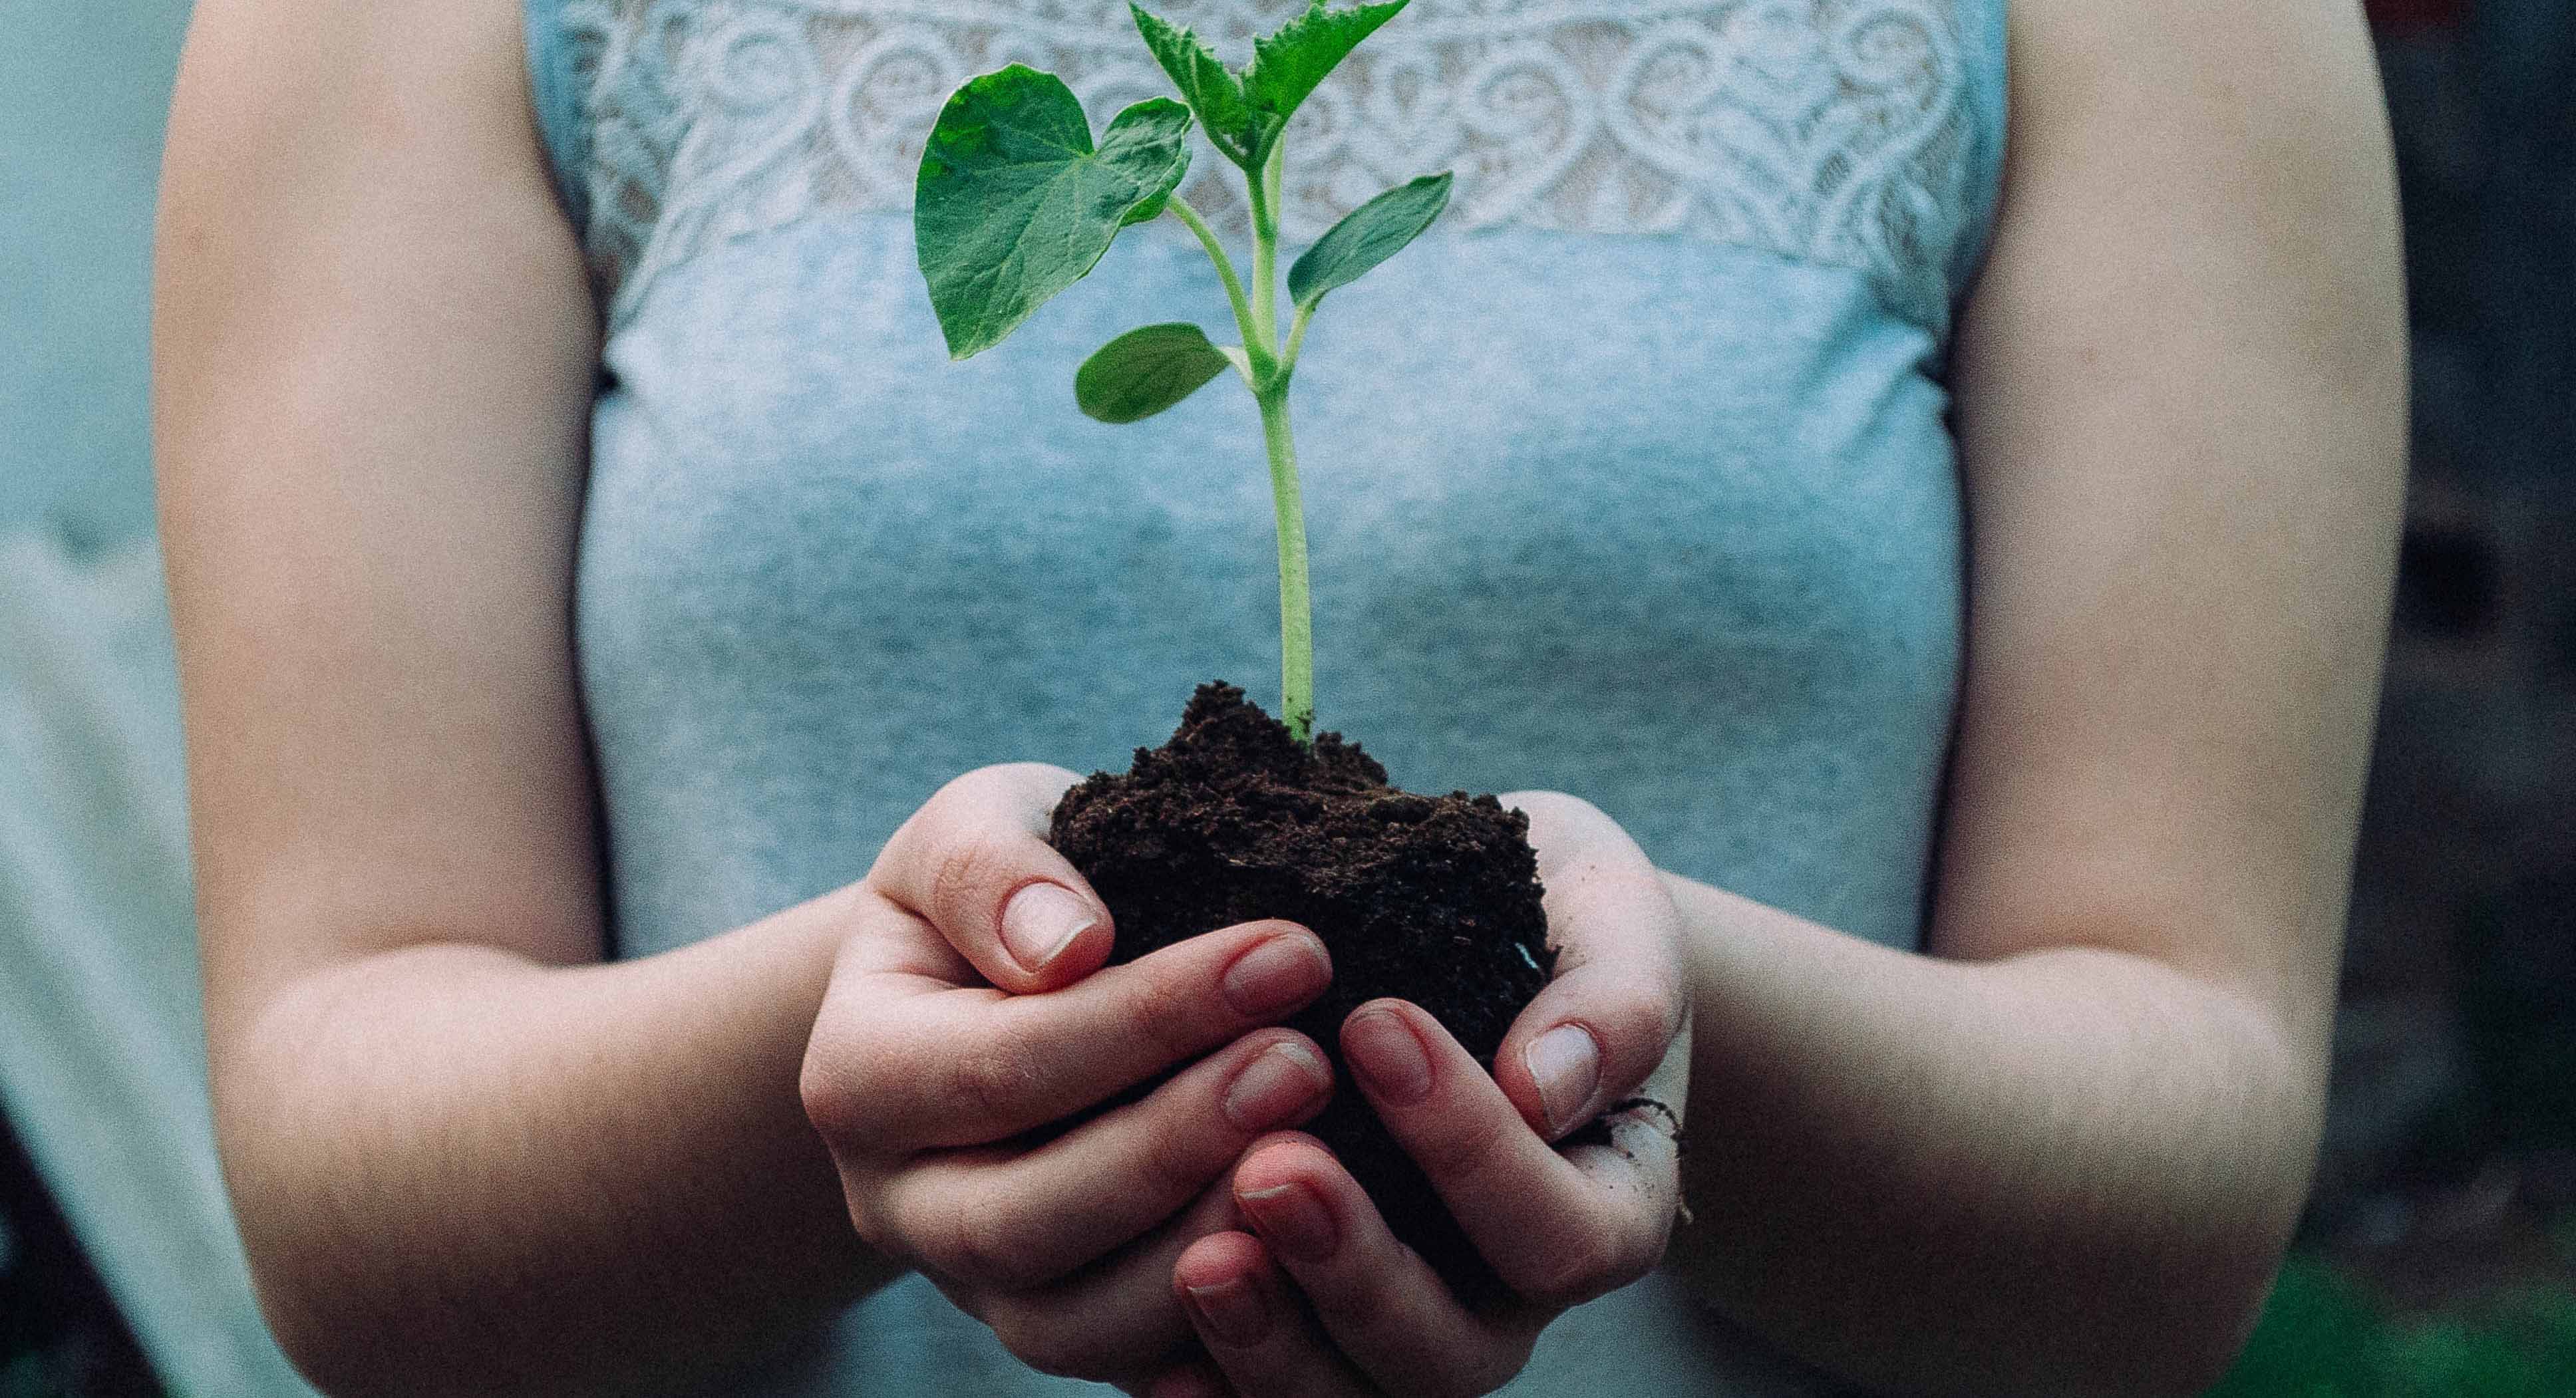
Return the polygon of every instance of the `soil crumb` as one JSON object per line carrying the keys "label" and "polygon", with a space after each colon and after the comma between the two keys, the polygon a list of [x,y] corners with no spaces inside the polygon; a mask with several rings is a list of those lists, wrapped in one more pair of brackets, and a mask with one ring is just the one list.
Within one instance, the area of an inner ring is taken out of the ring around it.
{"label": "soil crumb", "polygon": [[1199,687],[1167,745],[1137,751],[1129,773],[1097,773],[1068,792],[1053,814],[1050,838],[1107,902],[1117,925],[1114,961],[1128,961],[1195,935],[1256,918],[1285,918],[1311,928],[1329,948],[1336,974],[1323,999],[1288,1022],[1326,1049],[1337,1075],[1333,1103],[1306,1129],[1324,1141],[1371,1195],[1395,1232],[1440,1270],[1465,1300],[1489,1299],[1501,1289],[1425,1179],[1370,1112],[1341,1059],[1337,1030],[1352,1008],[1383,996],[1403,997],[1427,1009],[1490,1071],[1501,1037],[1554,971],[1527,818],[1488,795],[1425,796],[1395,789],[1381,765],[1335,733],[1318,734],[1310,753],[1233,685],[1214,683]]}

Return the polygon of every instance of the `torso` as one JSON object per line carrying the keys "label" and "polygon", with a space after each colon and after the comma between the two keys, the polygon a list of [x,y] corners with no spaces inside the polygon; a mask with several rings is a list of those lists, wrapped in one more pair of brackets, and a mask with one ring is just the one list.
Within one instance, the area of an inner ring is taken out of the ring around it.
{"label": "torso", "polygon": [[[1962,513],[1940,381],[1950,307],[1975,263],[2002,142],[2002,16],[1991,0],[1632,4],[1537,0],[1418,0],[1329,83],[1289,144],[1292,243],[1383,187],[1437,168],[1460,171],[1457,204],[1435,233],[1327,304],[1306,347],[1295,402],[1314,550],[1318,709],[1416,789],[1560,787],[1601,804],[1664,866],[1894,946],[1915,944],[1960,664]],[[599,751],[620,951],[644,955],[726,929],[859,876],[890,829],[949,775],[992,761],[1039,759],[1087,771],[1165,736],[1194,683],[1221,676],[1275,698],[1276,616],[1267,488],[1251,404],[1226,381],[1144,427],[1101,427],[1072,408],[1072,366],[1113,334],[1157,319],[1226,324],[1222,291],[1186,233],[1147,226],[996,351],[949,364],[911,259],[910,169],[938,101],[965,76],[1017,59],[1065,73],[1096,115],[1164,89],[1117,5],[1095,0],[698,4],[531,0],[538,103],[610,309],[577,585],[581,679]],[[878,1297],[749,1391],[1048,1392],[917,1280]],[[1653,1281],[1561,1321],[1514,1393],[1577,1392],[1585,1363],[1638,1378],[1624,1391],[1765,1391],[1794,1381]],[[1169,8],[1234,58],[1293,5],[1208,0]],[[1218,158],[1202,153],[1191,197],[1221,211]]]}

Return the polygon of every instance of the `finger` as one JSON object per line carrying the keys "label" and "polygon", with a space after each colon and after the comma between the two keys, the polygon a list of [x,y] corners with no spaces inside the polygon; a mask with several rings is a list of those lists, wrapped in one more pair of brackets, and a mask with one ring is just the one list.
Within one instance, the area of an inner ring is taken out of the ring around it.
{"label": "finger", "polygon": [[1676,1040],[1686,1032],[1687,1000],[1679,916],[1657,871],[1624,831],[1591,804],[1555,793],[1523,792],[1503,799],[1530,815],[1532,843],[1540,850],[1547,919],[1560,951],[1554,978],[1516,1019],[1497,1052],[1493,1076],[1531,1127],[1553,1142],[1591,1121],[1607,1104],[1633,1096],[1673,1053]]}
{"label": "finger", "polygon": [[1544,1316],[1519,1305],[1493,1315],[1474,1315],[1461,1305],[1426,1261],[1395,1237],[1366,1193],[1330,1153],[1310,1138],[1291,1134],[1256,1145],[1233,1174],[1237,1207],[1311,1304],[1318,1322],[1340,1351],[1382,1388],[1416,1398],[1486,1394],[1510,1379],[1525,1363]]}
{"label": "finger", "polygon": [[999,1141],[1079,1112],[1306,1006],[1330,984],[1331,964],[1319,938],[1293,924],[1260,921],[1197,936],[1050,993],[1016,996],[987,988],[922,990],[916,977],[834,977],[810,1040],[803,1083],[809,1118],[837,1146],[883,1155]]}
{"label": "finger", "polygon": [[1071,864],[1044,841],[1050,811],[1076,775],[1059,767],[1028,763],[981,768],[950,781],[890,837],[867,882],[892,901],[924,918],[990,983],[1014,994],[1044,991],[1074,982],[1105,963],[1113,936],[1111,913]]}
{"label": "finger", "polygon": [[1215,1376],[1170,1285],[1173,1269],[1189,1245],[1206,1236],[1243,1227],[1233,1202],[1230,1181],[1220,1177],[1187,1209],[1132,1246],[1053,1284],[1023,1291],[977,1288],[930,1273],[962,1307],[990,1327],[1015,1357],[1046,1373],[1121,1384],[1150,1391],[1154,1378],[1197,1361],[1208,1375]]}
{"label": "finger", "polygon": [[1301,1306],[1257,1239],[1241,1232],[1221,1232],[1200,1240],[1185,1252],[1173,1271],[1172,1284],[1210,1357],[1241,1398],[1368,1398],[1376,1391],[1333,1350]]}
{"label": "finger", "polygon": [[1561,1309],[1637,1280],[1660,1259],[1678,1198],[1677,1155],[1663,1133],[1645,1129],[1617,1139],[1622,1149],[1586,1146],[1562,1156],[1535,1133],[1490,1077],[1426,1011],[1403,1001],[1381,1000],[1359,1006],[1344,1022],[1340,1042],[1352,1075],[1395,1139],[1412,1155],[1472,1242],[1514,1292],[1543,1305]]}
{"label": "finger", "polygon": [[868,1232],[913,1239],[922,1263],[972,1284],[1019,1291],[1055,1280],[1146,1233],[1219,1181],[1253,1141],[1266,1132],[1313,1118],[1329,1096],[1333,1077],[1321,1051],[1301,1034],[1277,1029],[1261,1031],[1184,1071],[1143,1100],[1103,1115],[1034,1150],[986,1147],[925,1155],[889,1176],[871,1207]]}

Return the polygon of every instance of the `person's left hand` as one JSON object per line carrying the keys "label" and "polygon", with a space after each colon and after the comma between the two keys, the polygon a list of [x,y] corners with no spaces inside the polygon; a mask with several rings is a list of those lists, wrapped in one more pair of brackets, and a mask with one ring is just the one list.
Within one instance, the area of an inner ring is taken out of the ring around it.
{"label": "person's left hand", "polygon": [[[1402,1000],[1371,1001],[1344,1020],[1340,1043],[1361,1089],[1513,1294],[1500,1304],[1468,1310],[1419,1256],[1396,1239],[1363,1190],[1314,1137],[1283,1131],[1254,1143],[1233,1174],[1234,1202],[1254,1231],[1217,1231],[1190,1244],[1173,1267],[1173,1287],[1210,1358],[1164,1375],[1149,1388],[1150,1398],[1351,1398],[1392,1393],[1417,1398],[1486,1394],[1519,1373],[1540,1330],[1566,1308],[1638,1280],[1659,1262],[1679,1206],[1679,1115],[1686,1098],[1690,1032],[1680,919],[1654,867],[1615,822],[1585,801],[1532,791],[1501,798],[1529,814],[1558,962],[1555,978],[1514,1022],[1489,1076],[1425,1010]],[[1612,1105],[1642,1096],[1668,1108],[1632,1106],[1608,1115],[1612,1144],[1554,1145]]]}

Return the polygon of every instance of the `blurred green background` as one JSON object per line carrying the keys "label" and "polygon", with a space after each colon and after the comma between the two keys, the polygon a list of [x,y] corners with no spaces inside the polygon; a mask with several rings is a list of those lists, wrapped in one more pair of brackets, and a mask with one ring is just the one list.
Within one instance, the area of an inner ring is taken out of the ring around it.
{"label": "blurred green background", "polygon": [[[2576,1396],[2576,547],[2576,4],[2568,0],[2378,0],[2372,7],[2400,150],[2416,360],[2415,466],[2389,672],[2356,887],[2327,1151],[2301,1244],[2243,1361],[2220,1393],[2323,1398]],[[152,199],[167,92],[188,7],[179,0],[0,0],[0,532],[39,524],[88,553],[140,536],[150,525],[146,356]],[[0,1129],[0,1397],[153,1393],[158,1386],[22,1152]]]}

